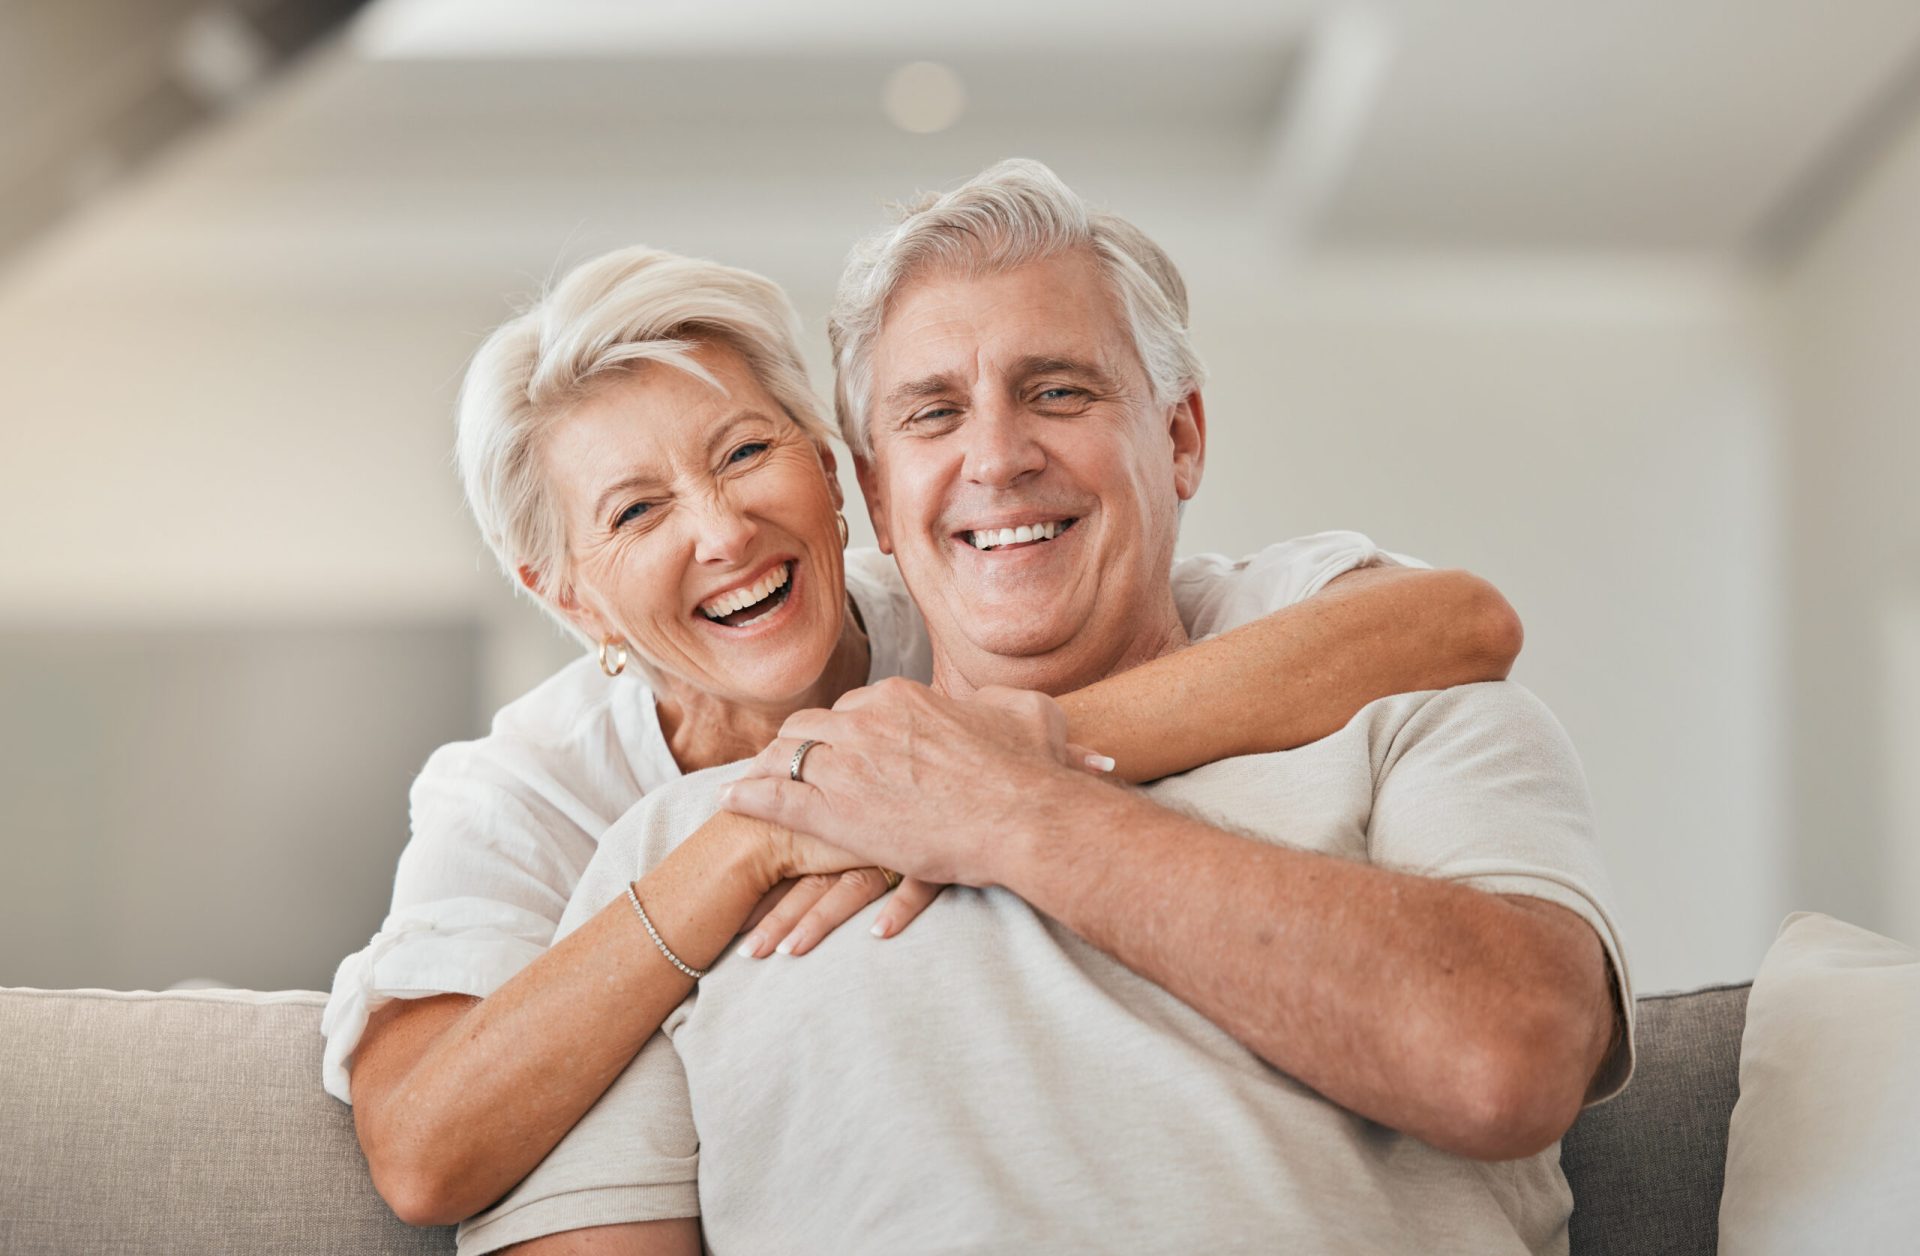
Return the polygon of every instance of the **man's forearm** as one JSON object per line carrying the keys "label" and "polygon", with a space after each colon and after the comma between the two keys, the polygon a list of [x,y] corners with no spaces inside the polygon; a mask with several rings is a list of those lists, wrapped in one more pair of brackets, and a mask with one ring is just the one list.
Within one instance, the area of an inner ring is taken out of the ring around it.
{"label": "man's forearm", "polygon": [[1445,1149],[1489,1160],[1530,1154],[1551,1143],[1571,1123],[1609,1039],[1613,1015],[1599,942],[1582,920],[1561,909],[1224,833],[1108,785],[1066,781],[1035,809],[1035,825],[1008,846],[997,882],[1200,1011],[1265,1060],[1352,1111]]}

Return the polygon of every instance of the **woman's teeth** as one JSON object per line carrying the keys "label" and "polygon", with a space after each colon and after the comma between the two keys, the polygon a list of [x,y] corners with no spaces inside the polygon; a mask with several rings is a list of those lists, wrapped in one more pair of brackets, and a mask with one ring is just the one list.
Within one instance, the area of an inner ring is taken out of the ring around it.
{"label": "woman's teeth", "polygon": [[1073,524],[1075,520],[1070,518],[1014,528],[989,529],[974,531],[967,534],[970,543],[978,549],[985,550],[1020,543],[1053,539]]}
{"label": "woman's teeth", "polygon": [[700,605],[700,609],[709,619],[718,620],[756,605],[787,586],[791,573],[791,563],[784,563],[770,571],[753,585],[724,594]]}

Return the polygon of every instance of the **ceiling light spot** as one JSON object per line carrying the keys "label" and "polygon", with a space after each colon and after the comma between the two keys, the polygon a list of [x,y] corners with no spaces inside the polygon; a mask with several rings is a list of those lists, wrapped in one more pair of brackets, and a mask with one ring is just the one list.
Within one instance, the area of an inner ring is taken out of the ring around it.
{"label": "ceiling light spot", "polygon": [[899,67],[888,77],[883,96],[883,109],[895,125],[908,132],[923,134],[938,132],[950,127],[961,116],[966,104],[965,88],[958,74],[948,66],[933,62],[914,62]]}

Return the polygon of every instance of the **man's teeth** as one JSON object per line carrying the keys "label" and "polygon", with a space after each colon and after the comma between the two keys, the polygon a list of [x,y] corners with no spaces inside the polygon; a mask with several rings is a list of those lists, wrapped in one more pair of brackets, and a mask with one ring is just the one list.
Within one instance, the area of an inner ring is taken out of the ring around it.
{"label": "man's teeth", "polygon": [[1065,530],[1072,520],[1057,520],[1029,526],[971,531],[968,535],[971,544],[982,550],[1038,540],[1051,540]]}
{"label": "man's teeth", "polygon": [[718,619],[751,606],[769,597],[787,584],[790,576],[790,564],[783,563],[769,572],[753,585],[724,594],[700,606],[700,610],[710,618]]}

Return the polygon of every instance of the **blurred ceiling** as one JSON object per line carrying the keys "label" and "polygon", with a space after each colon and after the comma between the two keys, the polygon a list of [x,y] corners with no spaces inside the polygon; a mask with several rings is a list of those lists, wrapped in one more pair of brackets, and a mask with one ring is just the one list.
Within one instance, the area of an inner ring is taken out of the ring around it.
{"label": "blurred ceiling", "polygon": [[[881,198],[957,179],[1001,155],[1038,155],[1084,186],[1175,202],[1217,202],[1264,219],[1277,240],[1304,247],[1696,253],[1747,258],[1791,243],[1834,185],[1850,177],[1876,129],[1920,96],[1920,5],[1910,0],[1614,0],[1610,4],[1542,5],[1529,0],[1385,0],[1363,4],[1207,0],[1130,7],[1084,0],[977,0],[965,6],[912,6],[893,0],[652,0],[379,0],[352,22],[351,35],[239,109],[139,190],[136,209],[101,211],[91,225],[90,265],[188,274],[218,265],[323,279],[350,256],[405,277],[461,269],[480,253],[545,259],[582,226],[675,242],[721,240],[749,266],[755,245],[840,249]],[[161,68],[179,96],[180,30],[210,10],[181,0],[34,1],[0,8],[10,121],[0,151],[0,180],[68,204],[100,179],[97,133],[178,107],[132,86]],[[879,108],[888,74],[915,59],[947,63],[966,85],[967,107],[952,128],[926,136],[892,127]],[[310,36],[354,5],[260,1],[222,9],[255,19],[302,9]]]}

